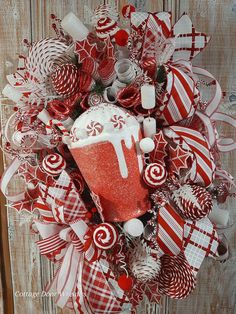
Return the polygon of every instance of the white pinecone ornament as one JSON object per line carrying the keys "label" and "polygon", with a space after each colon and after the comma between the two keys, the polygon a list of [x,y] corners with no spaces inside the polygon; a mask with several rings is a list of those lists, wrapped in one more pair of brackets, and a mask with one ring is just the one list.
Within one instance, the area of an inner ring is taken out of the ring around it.
{"label": "white pinecone ornament", "polygon": [[135,278],[139,281],[147,282],[155,279],[159,273],[161,264],[156,252],[145,244],[143,240],[141,242],[139,238],[135,243],[135,247],[129,250],[129,266],[130,270]]}
{"label": "white pinecone ornament", "polygon": [[51,78],[52,84],[54,89],[57,93],[57,94],[68,97],[76,93],[79,89],[79,84],[80,72],[78,68],[73,64],[65,64],[58,66],[54,72],[52,73]]}
{"label": "white pinecone ornament", "polygon": [[198,220],[208,215],[212,209],[213,205],[212,198],[211,194],[204,188],[200,186],[196,185],[185,184],[178,189],[172,192],[172,198],[176,206],[176,208],[183,217],[189,219],[194,220],[192,221]]}

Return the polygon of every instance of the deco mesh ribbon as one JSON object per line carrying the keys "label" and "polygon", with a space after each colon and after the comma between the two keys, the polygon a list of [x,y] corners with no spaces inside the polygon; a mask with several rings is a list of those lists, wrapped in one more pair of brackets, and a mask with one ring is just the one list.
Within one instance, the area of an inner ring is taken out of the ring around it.
{"label": "deco mesh ribbon", "polygon": [[[218,203],[226,201],[234,184],[233,177],[221,167],[219,153],[233,151],[236,147],[234,139],[220,137],[216,128],[216,123],[226,123],[234,128],[236,123],[233,118],[221,112],[219,106],[222,100],[222,93],[219,83],[207,70],[192,65],[196,56],[205,48],[209,41],[209,36],[196,30],[186,13],[175,24],[171,25],[171,12],[137,12],[134,6],[128,4],[121,10],[125,19],[120,19],[115,8],[107,4],[98,6],[91,20],[92,32],[71,12],[61,21],[53,16],[58,22],[58,29],[54,23],[55,38],[45,38],[28,45],[28,54],[20,56],[17,71],[7,76],[8,84],[2,92],[15,103],[15,111],[5,124],[2,136],[4,154],[12,161],[1,177],[0,187],[10,206],[18,211],[38,214],[38,219],[34,219],[31,229],[40,234],[40,240],[36,243],[40,253],[57,266],[55,276],[46,286],[47,291],[55,291],[57,296],[55,303],[61,307],[67,307],[77,313],[135,313],[136,308],[145,296],[151,302],[158,303],[162,295],[177,299],[186,298],[196,286],[198,272],[205,257],[220,258],[218,248],[220,241],[217,232],[218,223],[226,220],[219,216]],[[23,181],[17,194],[10,194],[10,183],[19,175]],[[127,21],[131,22],[127,32]]]}

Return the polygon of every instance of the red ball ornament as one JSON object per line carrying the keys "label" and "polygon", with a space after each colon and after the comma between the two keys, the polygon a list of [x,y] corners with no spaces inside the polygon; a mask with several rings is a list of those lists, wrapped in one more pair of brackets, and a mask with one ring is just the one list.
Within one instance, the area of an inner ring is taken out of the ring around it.
{"label": "red ball ornament", "polygon": [[118,284],[121,289],[125,291],[129,291],[131,290],[133,285],[133,281],[132,277],[125,275],[127,274],[122,274],[118,279]]}
{"label": "red ball ornament", "polygon": [[94,207],[90,210],[94,213],[98,212],[97,211],[97,208],[95,207]]}
{"label": "red ball ornament", "polygon": [[92,213],[91,212],[87,212],[85,215],[85,216],[89,221],[92,217]]}
{"label": "red ball ornament", "polygon": [[134,6],[129,4],[130,5],[127,5],[123,6],[122,10],[122,14],[124,18],[129,18],[131,17],[131,13],[135,12],[136,10]]}
{"label": "red ball ornament", "polygon": [[117,45],[122,46],[126,46],[128,42],[129,35],[128,32],[122,29],[120,29],[120,30],[116,32],[115,37],[114,36]]}

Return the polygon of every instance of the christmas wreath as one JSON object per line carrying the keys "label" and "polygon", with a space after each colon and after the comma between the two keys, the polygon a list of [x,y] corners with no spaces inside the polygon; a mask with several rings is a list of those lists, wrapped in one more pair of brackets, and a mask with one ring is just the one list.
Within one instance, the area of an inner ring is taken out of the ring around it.
{"label": "christmas wreath", "polygon": [[[186,298],[195,289],[197,273],[205,257],[210,257],[222,260],[226,258],[227,250],[217,232],[217,227],[228,225],[228,212],[219,208],[218,204],[225,202],[234,183],[231,175],[221,168],[219,153],[235,149],[234,140],[227,138],[221,138],[216,129],[216,122],[225,122],[234,127],[236,120],[218,110],[223,96],[218,81],[206,70],[192,65],[192,61],[206,46],[211,38],[195,29],[188,15],[184,14],[175,24],[171,25],[171,14],[167,12],[149,13],[136,11],[132,5],[125,5],[120,18],[114,8],[108,5],[100,5],[95,11],[91,19],[90,30],[71,12],[62,21],[52,14],[55,38],[47,38],[31,43],[24,39],[29,53],[20,56],[17,71],[7,76],[8,83],[2,93],[15,103],[14,112],[4,126],[3,139],[3,151],[12,161],[1,178],[1,189],[11,206],[18,211],[25,210],[39,214],[30,227],[42,237],[36,244],[40,253],[57,265],[57,271],[46,291],[55,290],[57,294],[56,304],[62,308],[66,306],[81,313],[134,313],[137,306],[145,296],[151,302],[158,303],[162,295],[177,299]],[[25,183],[21,192],[13,195],[8,192],[8,184],[17,175],[21,176]]]}

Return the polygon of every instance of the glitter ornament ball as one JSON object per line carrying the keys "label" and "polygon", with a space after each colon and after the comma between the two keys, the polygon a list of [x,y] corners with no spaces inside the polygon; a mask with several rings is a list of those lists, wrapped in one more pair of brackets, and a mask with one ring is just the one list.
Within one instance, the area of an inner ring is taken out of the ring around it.
{"label": "glitter ornament ball", "polygon": [[125,232],[129,234],[131,236],[136,237],[140,236],[143,232],[144,230],[144,226],[141,220],[137,219],[138,218],[133,218],[124,223],[123,227]]}
{"label": "glitter ornament ball", "polygon": [[127,31],[120,29],[122,30],[118,30],[115,35],[115,38],[114,36],[117,45],[122,46],[126,46],[128,42],[129,34],[128,35]]}
{"label": "glitter ornament ball", "polygon": [[125,275],[127,274],[122,274],[118,279],[118,284],[121,289],[125,291],[130,291],[132,289],[133,285],[133,281],[132,277]]}

